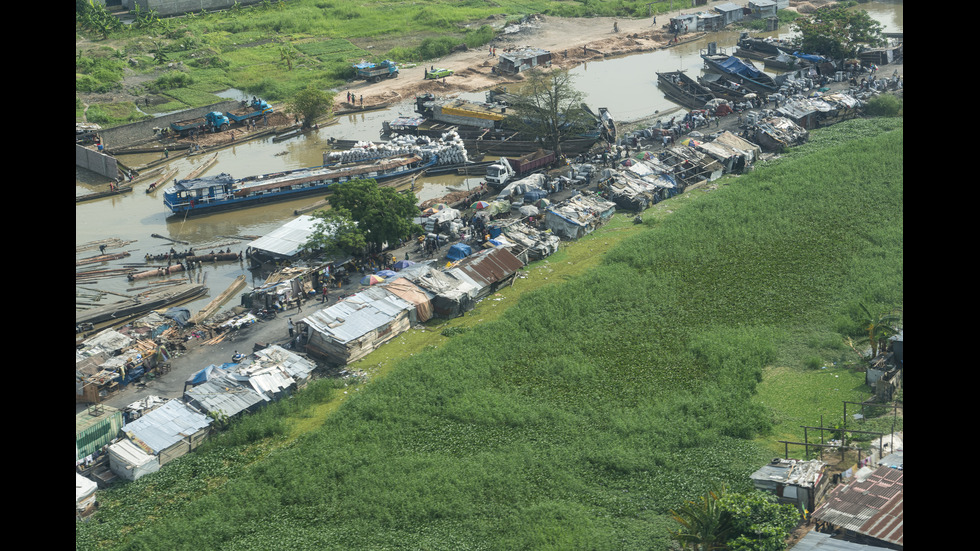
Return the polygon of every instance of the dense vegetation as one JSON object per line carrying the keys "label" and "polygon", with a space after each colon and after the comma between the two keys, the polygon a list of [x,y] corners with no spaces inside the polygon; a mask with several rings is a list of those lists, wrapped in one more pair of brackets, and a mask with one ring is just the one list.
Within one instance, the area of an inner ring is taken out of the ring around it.
{"label": "dense vegetation", "polygon": [[[749,488],[747,476],[775,454],[764,436],[786,433],[825,414],[840,414],[840,400],[866,397],[862,376],[843,369],[811,369],[814,356],[829,365],[854,355],[842,339],[861,335],[859,305],[893,309],[903,302],[903,135],[901,119],[856,120],[814,133],[810,143],[747,175],[725,178],[716,191],[684,194],[649,210],[643,226],[624,224],[625,216],[533,267],[516,306],[498,311],[491,300],[458,321],[458,331],[410,331],[354,367],[364,367],[380,355],[393,360],[369,382],[345,387],[329,380],[246,419],[199,450],[136,482],[100,494],[102,509],[92,522],[76,525],[77,548],[176,549],[668,549],[675,524],[670,511],[724,483],[735,493]],[[770,383],[773,367],[793,374],[793,387],[782,393]],[[833,372],[836,394],[809,393]]]}

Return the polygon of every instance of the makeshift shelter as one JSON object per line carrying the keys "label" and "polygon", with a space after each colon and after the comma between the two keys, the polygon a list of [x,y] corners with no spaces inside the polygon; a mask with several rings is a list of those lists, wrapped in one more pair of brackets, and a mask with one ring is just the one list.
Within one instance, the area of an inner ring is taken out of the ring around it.
{"label": "makeshift shelter", "polygon": [[195,386],[203,383],[215,378],[220,378],[225,373],[234,368],[238,364],[232,363],[226,363],[219,366],[220,365],[213,364],[191,375],[185,382],[185,390],[187,386]]}
{"label": "makeshift shelter", "polygon": [[76,414],[76,462],[92,455],[116,438],[124,423],[122,411],[107,405],[99,405]]}
{"label": "makeshift shelter", "polygon": [[560,238],[551,232],[541,231],[519,220],[512,220],[507,223],[501,225],[502,234],[515,244],[511,252],[525,263],[547,257],[557,251],[560,245]]}
{"label": "makeshift shelter", "polygon": [[119,477],[130,481],[134,481],[148,474],[159,471],[160,467],[160,462],[158,457],[142,448],[129,440],[124,439],[109,446],[108,450],[110,470]]}
{"label": "makeshift shelter", "polygon": [[235,377],[233,372],[218,371],[210,378],[189,389],[185,389],[184,400],[189,404],[201,411],[218,414],[231,418],[243,413],[255,411],[271,399],[260,393],[247,382],[247,377]]}
{"label": "makeshift shelter", "polygon": [[161,466],[198,447],[209,433],[212,420],[210,418],[178,400],[171,400],[121,428],[130,441],[144,451],[157,457]]}
{"label": "makeshift shelter", "polygon": [[94,511],[96,504],[96,498],[97,484],[89,479],[76,472],[76,518],[83,518],[89,515]]}
{"label": "makeshift shelter", "polygon": [[304,386],[310,379],[314,370],[316,369],[316,364],[310,360],[300,355],[285,349],[278,345],[274,345],[255,352],[255,362],[265,365],[274,365],[281,366],[289,376],[293,378],[300,387]]}
{"label": "makeshift shelter", "polygon": [[304,245],[315,232],[319,222],[317,218],[307,215],[301,215],[277,228],[265,235],[249,243],[247,247],[248,256],[254,263],[273,262],[295,259],[302,250]]}
{"label": "makeshift shelter", "polygon": [[545,214],[545,226],[560,237],[570,239],[577,239],[592,232],[596,228],[606,222],[615,213],[615,203],[594,197],[579,195],[564,202],[549,207]]}
{"label": "makeshift shelter", "polygon": [[751,164],[760,148],[726,131],[725,138],[720,137],[710,142],[698,142],[694,147],[719,162],[723,166],[725,173],[742,173]]}
{"label": "makeshift shelter", "polygon": [[818,460],[803,461],[777,458],[751,475],[750,477],[755,488],[775,495],[780,503],[792,504],[800,509],[813,510],[828,487],[829,477],[825,476],[824,471],[826,464]]}
{"label": "makeshift shelter", "polygon": [[452,261],[458,261],[472,254],[472,248],[465,244],[459,243],[451,246],[447,254],[447,258]]}
{"label": "makeshift shelter", "polygon": [[839,485],[831,491],[812,515],[813,519],[830,527],[846,539],[874,544],[877,548],[902,549],[904,545],[903,514],[904,506],[904,491],[903,468],[891,466],[881,466],[854,477],[849,483]]}
{"label": "makeshift shelter", "polygon": [[672,177],[666,174],[653,174],[643,171],[635,172],[628,169],[623,171],[610,171],[601,178],[600,184],[604,189],[603,196],[613,201],[618,209],[636,212],[641,212],[650,206],[674,195],[677,191],[677,186]]}
{"label": "makeshift shelter", "polygon": [[787,118],[783,117],[771,117],[759,121],[753,128],[755,135],[753,141],[759,144],[764,151],[781,151],[786,148],[804,143],[808,140],[808,131]]}
{"label": "makeshift shelter", "polygon": [[393,294],[413,305],[414,314],[412,322],[424,322],[429,320],[433,315],[433,309],[431,301],[432,295],[414,284],[405,277],[399,277],[393,280],[389,280],[384,286],[384,290]]}
{"label": "makeshift shelter", "polygon": [[475,283],[458,279],[443,271],[435,268],[431,262],[417,264],[401,272],[402,277],[406,278],[429,295],[434,315],[447,318],[457,317],[470,310],[475,306],[475,301],[479,288]]}
{"label": "makeshift shelter", "polygon": [[493,71],[506,74],[515,74],[536,67],[551,67],[552,55],[549,51],[537,48],[525,48],[520,50],[500,53],[498,56],[499,60],[498,65],[494,67]]}
{"label": "makeshift shelter", "polygon": [[297,323],[300,334],[309,333],[306,345],[308,353],[333,364],[346,365],[361,358],[409,328],[409,310],[413,308],[411,304],[391,293],[376,293],[365,290],[326,308],[319,310]]}
{"label": "makeshift shelter", "polygon": [[725,3],[714,7],[713,10],[721,15],[723,19],[723,24],[726,26],[732,23],[739,22],[744,18],[745,10],[740,6],[733,3]]}
{"label": "makeshift shelter", "polygon": [[496,248],[482,251],[463,259],[457,266],[446,271],[451,275],[460,280],[471,282],[477,289],[476,299],[482,298],[494,292],[503,285],[511,282],[515,275],[524,265],[516,256],[505,248]]}

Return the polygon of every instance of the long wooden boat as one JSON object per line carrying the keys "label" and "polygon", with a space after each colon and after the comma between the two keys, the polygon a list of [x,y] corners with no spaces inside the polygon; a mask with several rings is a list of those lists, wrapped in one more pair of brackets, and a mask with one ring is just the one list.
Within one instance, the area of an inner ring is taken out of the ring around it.
{"label": "long wooden boat", "polygon": [[82,324],[97,324],[123,320],[130,316],[142,314],[203,296],[207,292],[207,288],[204,284],[185,283],[172,287],[153,291],[134,298],[123,300],[102,306],[76,312],[76,327]]}
{"label": "long wooden boat", "polygon": [[737,103],[742,102],[748,99],[757,97],[758,94],[754,91],[733,81],[726,76],[719,73],[706,73],[697,79],[701,85],[711,90],[715,97]]}
{"label": "long wooden boat", "polygon": [[178,171],[176,168],[171,168],[166,174],[155,180],[149,185],[145,191],[146,194],[150,194],[157,190],[160,185],[167,182],[176,175]]}
{"label": "long wooden boat", "polygon": [[725,54],[702,54],[701,56],[707,69],[727,75],[733,80],[759,93],[768,94],[775,93],[779,88],[775,80],[769,75],[758,69],[749,61]]}
{"label": "long wooden boat", "polygon": [[[462,139],[467,151],[484,155],[507,156],[521,155],[542,149],[543,145],[541,141],[505,139],[501,140],[489,139]],[[561,150],[563,154],[577,155],[589,151],[599,140],[598,136],[592,137],[584,137],[572,138],[561,142]]]}
{"label": "long wooden boat", "polygon": [[266,203],[285,200],[323,192],[331,185],[359,179],[373,179],[379,182],[420,171],[437,163],[439,157],[435,154],[427,160],[416,154],[407,154],[358,164],[339,166],[324,166],[299,169],[237,179],[226,173],[192,179],[181,180],[164,191],[164,204],[171,212],[170,216],[181,216],[244,208]]}
{"label": "long wooden boat", "polygon": [[697,82],[682,71],[672,71],[670,72],[657,72],[658,84],[664,92],[668,99],[691,109],[702,109],[707,102],[715,98],[711,90]]}

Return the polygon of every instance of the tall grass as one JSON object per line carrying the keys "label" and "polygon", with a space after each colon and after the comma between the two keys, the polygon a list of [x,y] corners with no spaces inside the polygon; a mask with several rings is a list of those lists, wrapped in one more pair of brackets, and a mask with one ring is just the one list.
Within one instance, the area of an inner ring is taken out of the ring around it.
{"label": "tall grass", "polygon": [[[167,491],[148,492],[155,474],[114,492],[126,497],[134,485],[144,501],[141,510],[157,519],[130,531],[130,514],[114,507],[99,513],[101,521],[76,528],[79,549],[95,547],[245,549],[668,549],[669,509],[723,482],[735,491],[748,488],[748,475],[771,457],[771,450],[753,440],[770,432],[784,405],[771,406],[756,397],[769,365],[810,355],[806,342],[824,340],[849,302],[871,295],[902,303],[902,132],[859,122],[833,129],[832,141],[816,137],[804,156],[791,154],[763,169],[725,181],[716,191],[674,199],[658,206],[677,210],[622,240],[588,271],[523,294],[514,308],[448,338],[431,331],[440,345],[404,356],[384,376],[356,389],[316,427],[264,456],[254,451],[270,440],[243,439],[237,447],[216,445],[214,453],[226,458],[239,448],[247,458],[206,489],[186,490],[183,502]],[[602,230],[550,261],[576,257],[583,246],[604,253]],[[324,416],[313,404],[294,410]],[[492,306],[482,305],[469,315],[478,318]],[[267,409],[256,417],[286,414]],[[285,435],[269,420],[276,438]]]}

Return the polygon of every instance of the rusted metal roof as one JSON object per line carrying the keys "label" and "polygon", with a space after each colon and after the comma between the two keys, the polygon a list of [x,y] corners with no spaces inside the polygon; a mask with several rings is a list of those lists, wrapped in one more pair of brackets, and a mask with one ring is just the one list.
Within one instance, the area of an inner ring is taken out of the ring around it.
{"label": "rusted metal roof", "polygon": [[880,467],[863,479],[857,479],[845,485],[838,486],[827,497],[824,502],[813,514],[813,518],[862,535],[896,545],[904,546],[903,521],[903,470],[889,467]]}
{"label": "rusted metal roof", "polygon": [[524,267],[522,261],[505,248],[495,248],[490,250],[478,253],[464,259],[449,273],[460,272],[476,283],[481,287],[485,287],[502,280]]}

